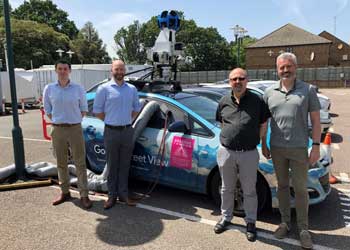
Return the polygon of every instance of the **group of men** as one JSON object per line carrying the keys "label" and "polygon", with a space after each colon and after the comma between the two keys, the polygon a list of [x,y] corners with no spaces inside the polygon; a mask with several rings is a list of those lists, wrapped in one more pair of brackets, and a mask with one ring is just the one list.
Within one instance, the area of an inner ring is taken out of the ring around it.
{"label": "group of men", "polygon": [[[309,164],[313,164],[319,159],[320,153],[319,147],[321,134],[319,113],[320,107],[315,88],[308,84],[296,79],[297,63],[296,55],[290,53],[282,53],[276,60],[278,74],[280,81],[275,85],[268,88],[262,98],[247,90],[248,77],[245,69],[237,68],[229,73],[229,82],[233,91],[221,99],[217,111],[217,120],[221,123],[220,144],[217,154],[217,160],[222,181],[221,200],[222,217],[214,228],[215,233],[223,233],[231,223],[233,217],[234,195],[237,179],[240,180],[244,198],[245,220],[247,224],[246,233],[248,241],[255,241],[257,236],[255,223],[257,219],[257,197],[256,186],[259,155],[256,147],[261,142],[263,155],[268,159],[272,158],[277,178],[278,188],[277,194],[282,221],[274,233],[275,237],[279,239],[286,237],[291,228],[290,194],[289,179],[290,173],[295,195],[295,204],[301,245],[305,248],[312,248],[312,241],[308,228],[308,205],[307,176]],[[106,150],[108,173],[108,198],[104,205],[105,210],[113,207],[118,201],[132,206],[136,203],[128,198],[128,176],[133,148],[132,140],[133,130],[131,123],[141,109],[136,88],[124,81],[125,66],[123,61],[117,60],[112,63],[112,79],[98,88],[93,107],[93,114],[105,122],[104,143]],[[88,197],[85,157],[85,150],[81,125],[82,117],[88,112],[84,89],[79,85],[70,81],[69,76],[71,65],[64,61],[59,61],[54,65],[59,80],[46,86],[43,94],[45,112],[52,121],[53,127],[51,135],[56,156],[61,193],[53,202],[55,206],[70,199],[69,186],[69,174],[67,164],[68,144],[71,149],[76,167],[82,207],[89,208],[93,205]],[[312,121],[312,149],[309,156],[307,147],[309,135],[308,126],[308,117],[309,113]],[[270,148],[266,143],[267,122],[270,117],[271,131]]]}
{"label": "group of men", "polygon": [[[279,239],[285,238],[290,230],[291,226],[290,193],[290,174],[295,195],[295,205],[301,246],[308,249],[312,248],[312,240],[308,228],[308,202],[307,179],[309,164],[313,164],[320,158],[320,138],[321,134],[319,110],[320,106],[315,88],[311,85],[296,79],[297,65],[297,60],[295,55],[291,53],[282,53],[276,60],[279,82],[265,90],[264,97],[260,98],[246,89],[248,80],[246,71],[237,67],[229,73],[229,82],[232,88],[232,92],[220,100],[217,112],[217,120],[221,122],[222,128],[220,136],[220,145],[217,155],[217,160],[222,181],[221,200],[222,219],[214,226],[215,233],[222,233],[230,224],[233,217],[234,199],[234,194],[237,178],[239,178],[243,192],[246,227],[246,236],[249,241],[255,241],[257,236],[255,223],[257,215],[257,195],[256,191],[257,171],[259,156],[256,147],[261,141],[263,155],[268,159],[272,158],[277,178],[277,195],[282,222],[275,231],[274,236]],[[309,137],[308,118],[309,113],[311,118],[312,128],[312,149],[308,157],[308,141]],[[266,143],[267,122],[270,117],[271,131],[269,148]]]}
{"label": "group of men", "polygon": [[[116,202],[125,203],[131,206],[135,206],[136,202],[128,198],[128,177],[133,148],[133,143],[131,139],[133,136],[132,120],[136,117],[141,108],[136,87],[125,82],[124,77],[126,71],[124,62],[120,60],[115,60],[112,64],[111,72],[112,76],[111,80],[101,85],[97,90],[93,108],[93,114],[105,122],[104,142],[106,153],[108,172],[107,182],[108,190],[108,199],[104,204],[104,208],[108,209],[114,206]],[[52,121],[52,129],[51,134],[53,146],[57,160],[58,175],[61,189],[59,196],[53,201],[53,205],[58,205],[72,198],[69,191],[70,181],[68,167],[68,147],[70,147],[76,170],[82,206],[87,209],[91,207],[92,203],[88,196],[86,164],[85,159],[85,146],[81,124],[82,119],[88,110],[87,101],[85,95],[85,91],[81,85],[71,82],[69,75],[71,71],[71,66],[68,62],[61,60],[56,62],[55,68],[58,80],[46,86],[43,93],[43,102],[45,111],[47,115]]]}

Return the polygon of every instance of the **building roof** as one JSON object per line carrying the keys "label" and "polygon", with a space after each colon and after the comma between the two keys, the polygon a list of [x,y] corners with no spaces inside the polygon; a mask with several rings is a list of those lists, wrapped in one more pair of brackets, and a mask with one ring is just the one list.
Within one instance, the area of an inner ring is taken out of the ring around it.
{"label": "building roof", "polygon": [[350,49],[350,45],[345,42],[334,35],[326,31],[324,31],[319,34],[320,37],[323,37],[333,42],[334,44],[335,42],[335,46],[337,46],[341,44],[342,44],[342,46],[348,49]]}
{"label": "building roof", "polygon": [[327,39],[313,34],[289,23],[276,30],[260,39],[256,42],[248,47],[249,48],[273,47],[285,46],[317,44],[327,44],[332,42]]}

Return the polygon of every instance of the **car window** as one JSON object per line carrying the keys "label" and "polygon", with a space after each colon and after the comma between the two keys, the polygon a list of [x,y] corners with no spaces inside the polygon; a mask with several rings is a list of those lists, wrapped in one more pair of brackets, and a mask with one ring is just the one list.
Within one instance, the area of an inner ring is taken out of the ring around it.
{"label": "car window", "polygon": [[192,96],[186,98],[178,99],[179,102],[187,107],[208,121],[214,124],[216,124],[216,112],[218,103],[206,97],[200,96]]}
{"label": "car window", "polygon": [[203,96],[208,97],[210,99],[216,101],[214,102],[219,102],[222,97],[223,96],[219,94],[215,94],[206,92],[199,92],[201,93],[197,93]]}
{"label": "car window", "polygon": [[193,119],[190,119],[191,133],[192,134],[201,136],[210,137],[212,135],[210,131],[208,131],[208,129]]}
{"label": "car window", "polygon": [[[167,126],[169,126],[172,122],[177,121],[184,121],[185,115],[182,111],[174,106],[171,105],[171,104],[159,101],[157,101],[160,106],[160,110],[159,111],[154,113],[149,121],[147,125],[147,127],[151,128],[160,129],[164,128],[165,122],[166,118],[167,120]],[[146,100],[148,101],[152,100],[150,99],[151,100]]]}

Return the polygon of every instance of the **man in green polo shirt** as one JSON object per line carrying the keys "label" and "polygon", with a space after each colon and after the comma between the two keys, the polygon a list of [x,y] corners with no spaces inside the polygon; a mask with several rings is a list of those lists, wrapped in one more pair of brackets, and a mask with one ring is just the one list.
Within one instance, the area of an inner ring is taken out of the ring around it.
{"label": "man in green polo shirt", "polygon": [[[291,173],[293,187],[295,195],[295,204],[297,215],[297,222],[300,234],[300,238],[301,246],[308,249],[312,248],[312,240],[308,230],[308,202],[307,177],[309,166],[316,163],[320,156],[320,148],[319,150],[321,132],[320,123],[320,104],[318,100],[315,88],[304,82],[296,79],[297,64],[297,60],[295,55],[291,53],[283,53],[278,56],[276,61],[278,75],[280,79],[279,83],[268,88],[265,92],[264,99],[271,113],[271,134],[270,147],[272,159],[275,169],[278,185],[278,190],[277,195],[279,202],[279,207],[282,222],[274,233],[275,237],[280,239],[286,237],[290,229],[291,224],[289,175]],[[310,114],[312,125],[312,138],[313,142],[312,149],[308,157],[308,114]],[[270,159],[270,151],[262,143],[262,150],[265,157]]]}

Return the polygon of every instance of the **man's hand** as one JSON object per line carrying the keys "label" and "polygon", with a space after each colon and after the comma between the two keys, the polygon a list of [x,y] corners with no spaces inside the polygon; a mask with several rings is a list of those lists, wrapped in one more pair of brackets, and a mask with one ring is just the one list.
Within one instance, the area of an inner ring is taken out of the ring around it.
{"label": "man's hand", "polygon": [[270,151],[266,145],[262,144],[262,152],[265,158],[267,159],[271,159],[271,155]]}
{"label": "man's hand", "polygon": [[320,151],[319,146],[313,146],[311,152],[310,151],[309,162],[312,166],[313,165],[317,162],[320,157]]}

